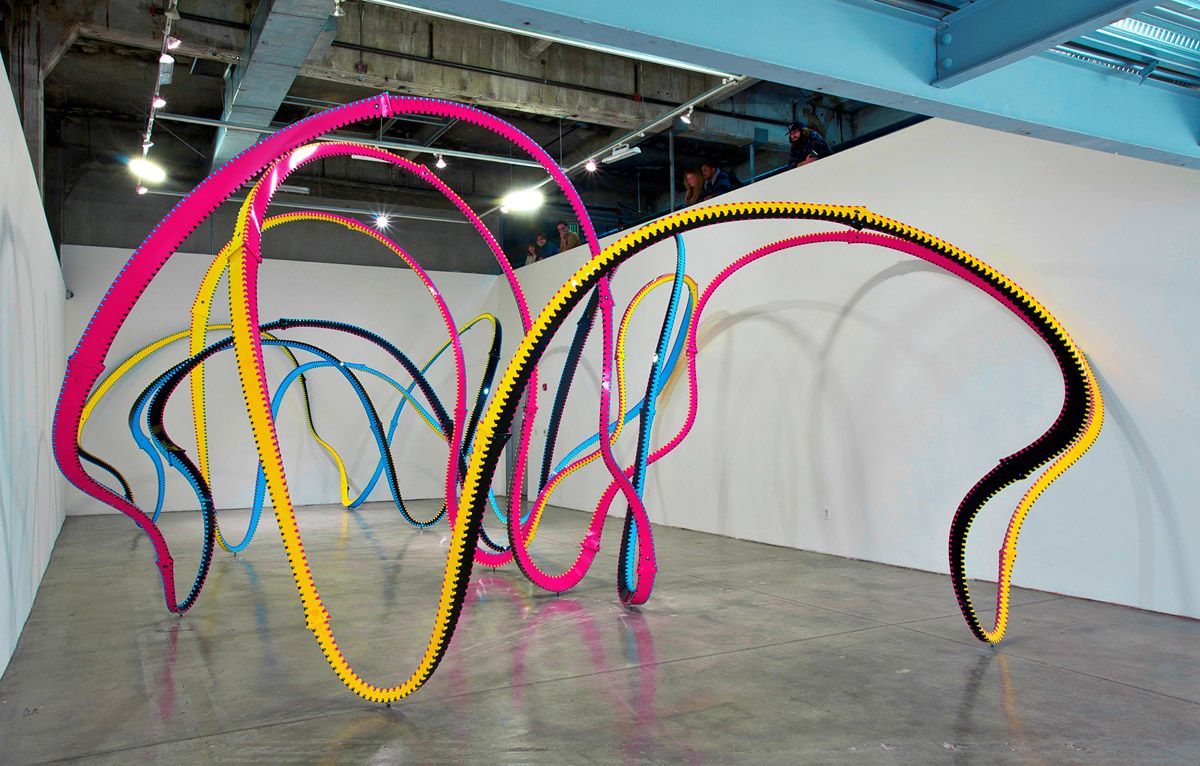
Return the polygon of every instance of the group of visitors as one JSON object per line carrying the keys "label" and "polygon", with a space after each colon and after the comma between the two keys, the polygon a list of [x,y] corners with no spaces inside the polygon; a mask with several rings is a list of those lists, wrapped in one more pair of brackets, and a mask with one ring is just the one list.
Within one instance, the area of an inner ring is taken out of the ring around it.
{"label": "group of visitors", "polygon": [[524,263],[527,265],[581,245],[581,240],[579,236],[566,221],[559,221],[556,225],[557,238],[553,240],[549,239],[544,231],[537,231],[534,242],[527,244],[526,254]]}
{"label": "group of visitors", "polygon": [[[742,185],[735,177],[711,162],[701,163],[699,170],[688,170],[684,172],[685,206],[690,206],[707,200],[738,188]],[[831,153],[828,145],[822,135],[817,131],[799,123],[792,123],[787,130],[790,147],[788,169],[806,165]]]}

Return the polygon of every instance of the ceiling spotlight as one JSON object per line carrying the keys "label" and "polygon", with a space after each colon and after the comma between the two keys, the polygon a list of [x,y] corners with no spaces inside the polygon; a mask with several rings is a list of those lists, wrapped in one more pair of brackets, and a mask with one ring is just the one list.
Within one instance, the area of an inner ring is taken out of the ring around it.
{"label": "ceiling spotlight", "polygon": [[544,195],[536,189],[525,189],[510,192],[502,199],[502,207],[515,212],[527,212],[535,210],[541,207],[544,201]]}
{"label": "ceiling spotlight", "polygon": [[342,6],[343,0],[334,0],[334,8],[331,15],[336,18],[340,18],[345,16],[345,12]]}
{"label": "ceiling spotlight", "polygon": [[501,205],[499,209],[502,214],[508,214],[510,211],[508,207],[503,205]]}
{"label": "ceiling spotlight", "polygon": [[443,169],[447,167],[447,164],[444,158],[441,154],[438,154],[436,160],[435,167],[439,169]]}
{"label": "ceiling spotlight", "polygon": [[168,36],[166,39],[166,46],[167,50],[175,50],[179,48],[182,44],[182,40],[176,37],[172,36]]}
{"label": "ceiling spotlight", "polygon": [[160,183],[166,179],[166,172],[161,166],[145,157],[137,157],[129,160],[128,165],[129,170],[140,180],[145,183],[154,184]]}
{"label": "ceiling spotlight", "polygon": [[692,116],[694,107],[689,107],[686,113],[680,115],[681,120],[684,124],[691,125],[692,123]]}
{"label": "ceiling spotlight", "polygon": [[584,169],[589,173],[597,171],[597,164],[595,160],[591,158],[589,158],[584,165]]}
{"label": "ceiling spotlight", "polygon": [[626,143],[614,147],[610,155],[603,157],[601,161],[607,164],[616,162],[641,153],[641,149],[635,146],[631,147]]}
{"label": "ceiling spotlight", "polygon": [[148,191],[147,187],[139,183],[136,187],[136,193],[139,195],[145,195]]}
{"label": "ceiling spotlight", "polygon": [[159,62],[160,64],[169,65],[173,65],[175,62],[175,58],[168,53],[164,52],[160,55]]}
{"label": "ceiling spotlight", "polygon": [[167,104],[166,100],[160,95],[156,95],[152,101],[152,108],[157,109],[155,110],[164,108]]}
{"label": "ceiling spotlight", "polygon": [[389,228],[391,219],[390,215],[383,213],[375,215],[374,224],[375,228],[380,231],[384,231]]}
{"label": "ceiling spotlight", "polygon": [[150,149],[154,146],[154,142],[153,142],[147,138],[142,145],[143,155],[147,154]]}

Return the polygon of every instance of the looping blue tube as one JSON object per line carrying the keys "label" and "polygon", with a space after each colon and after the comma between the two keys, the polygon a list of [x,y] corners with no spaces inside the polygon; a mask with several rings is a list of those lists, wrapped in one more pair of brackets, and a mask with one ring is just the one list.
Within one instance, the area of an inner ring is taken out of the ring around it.
{"label": "looping blue tube", "polygon": [[129,416],[129,425],[133,439],[140,449],[147,454],[155,470],[157,481],[157,492],[155,509],[151,517],[151,522],[156,522],[161,512],[164,503],[166,478],[163,463],[159,453],[166,455],[165,451],[142,430],[141,425],[143,414],[153,395],[166,380],[165,374],[143,391],[131,409]]}
{"label": "looping blue tube", "polygon": [[[651,430],[656,413],[656,402],[669,375],[661,361],[666,354],[684,284],[686,268],[686,250],[682,236],[678,234],[674,236],[677,252],[675,274],[670,298],[651,367],[643,411],[640,419],[634,472],[632,483],[639,499],[644,498],[644,483],[650,450],[649,445]],[[628,584],[636,582],[637,528],[631,522],[632,515],[627,512],[621,546],[621,590],[627,589]],[[689,310],[679,332],[677,342],[686,331],[690,317]]]}
{"label": "looping blue tube", "polygon": [[[366,393],[347,371],[351,369],[369,373],[384,380],[402,393],[401,407],[409,399],[422,417],[434,423],[434,418],[412,395],[416,382],[406,388],[387,375],[365,365],[354,363],[343,363],[314,346],[295,341],[264,339],[264,344],[309,351],[321,359],[292,368],[277,389],[272,402],[272,414],[277,415],[284,395],[293,382],[312,369],[327,367],[337,367],[351,383],[364,406],[369,418],[374,409]],[[203,491],[188,472],[172,460],[170,452],[141,429],[142,414],[146,406],[166,382],[169,376],[165,376],[144,391],[131,411],[130,418],[131,432],[136,442],[151,459],[158,478],[158,499],[153,519],[157,519],[162,507],[165,493],[165,473],[160,454],[167,458],[167,463],[181,472],[203,503]],[[228,546],[230,552],[237,553],[246,548],[255,533],[265,502],[265,477],[260,462],[256,482],[250,522],[246,534],[241,542]],[[389,483],[392,495],[397,507],[404,511],[398,488],[394,483],[394,475],[389,471]],[[396,429],[399,411],[399,407],[383,444],[390,445]],[[381,451],[380,474],[386,460],[378,433],[376,439]],[[431,526],[438,518],[427,523],[415,521],[405,513],[406,519],[418,526]],[[499,514],[498,505],[493,494],[489,495],[489,500],[494,510]]]}
{"label": "looping blue tube", "polygon": [[[668,380],[673,372],[685,346],[686,333],[694,306],[692,297],[689,291],[685,304],[683,316],[669,357],[664,368],[663,380]],[[550,474],[548,482],[553,480],[558,474],[599,443],[599,434],[593,434],[590,438],[579,444],[561,459]],[[645,396],[630,407],[624,416],[623,424],[627,424],[640,415],[645,404]],[[615,419],[609,424],[608,432],[610,436],[618,424]]]}
{"label": "looping blue tube", "polygon": [[[424,419],[433,421],[433,416],[428,413],[411,393],[416,384],[410,385],[407,389],[387,374],[360,363],[340,363],[327,360],[318,360],[293,368],[281,382],[273,395],[271,407],[273,417],[277,417],[284,396],[294,381],[310,370],[332,367],[354,370],[370,374],[386,382],[401,393],[402,397],[385,438],[389,448],[395,434],[399,413],[405,402],[410,401]],[[256,518],[263,505],[265,494],[265,475],[260,462],[255,485],[254,515]],[[500,513],[494,494],[489,490],[489,500],[496,513]],[[358,503],[369,494],[371,488],[367,487],[360,496]],[[444,439],[447,435],[438,427],[438,432]],[[356,505],[352,504],[347,508],[354,509]],[[393,494],[394,499],[399,502],[398,498]],[[384,459],[381,454],[381,464]]]}

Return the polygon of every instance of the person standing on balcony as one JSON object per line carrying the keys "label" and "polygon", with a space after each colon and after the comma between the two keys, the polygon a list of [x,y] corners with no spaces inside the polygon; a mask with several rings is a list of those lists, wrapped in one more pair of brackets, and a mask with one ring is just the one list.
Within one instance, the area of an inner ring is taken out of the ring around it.
{"label": "person standing on balcony", "polygon": [[808,164],[816,160],[827,156],[831,153],[827,143],[820,133],[799,123],[792,123],[788,129],[788,136],[791,146],[788,167],[789,169]]}

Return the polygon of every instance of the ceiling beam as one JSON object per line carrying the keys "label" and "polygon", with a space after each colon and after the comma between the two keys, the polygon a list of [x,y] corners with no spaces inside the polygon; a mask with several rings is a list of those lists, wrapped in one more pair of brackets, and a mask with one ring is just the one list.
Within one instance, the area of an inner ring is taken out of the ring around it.
{"label": "ceiling beam", "polygon": [[[325,56],[336,32],[336,19],[331,17],[332,3],[328,0],[260,0],[239,62],[230,73],[222,119],[229,121],[266,127],[270,124],[305,62],[311,57],[320,60]],[[213,167],[218,167],[253,143],[255,136],[245,133],[230,133],[220,128],[214,141]]]}
{"label": "ceiling beam", "polygon": [[[699,14],[691,0],[615,0],[587,4],[566,0],[419,0],[412,5],[508,28],[589,41],[612,48],[651,51],[662,60],[677,60],[908,111],[1175,165],[1200,168],[1200,97],[1185,90],[1153,86],[1046,56],[1032,56],[952,88],[934,87],[937,22],[908,19],[842,0],[810,0],[801,6],[792,0],[747,0],[737,3],[711,3]],[[796,29],[814,30],[799,39]]]}
{"label": "ceiling beam", "polygon": [[944,27],[938,31],[936,41],[936,76],[932,84],[938,87],[952,87],[1056,46],[1125,18],[1155,5],[1156,0],[1073,0],[1069,2],[1047,2],[1043,0],[978,0],[943,19]]}

